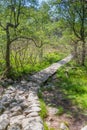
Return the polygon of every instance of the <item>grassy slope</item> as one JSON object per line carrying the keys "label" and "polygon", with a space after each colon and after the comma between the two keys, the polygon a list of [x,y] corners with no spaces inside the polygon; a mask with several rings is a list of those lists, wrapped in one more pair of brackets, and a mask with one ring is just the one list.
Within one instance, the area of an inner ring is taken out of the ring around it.
{"label": "grassy slope", "polygon": [[86,109],[87,109],[87,67],[73,67],[72,63],[69,64],[63,67],[59,70],[58,69],[57,75],[59,79],[60,79],[56,85],[58,86],[56,87],[60,87],[62,91],[66,94],[68,98],[72,100],[73,104],[76,104],[79,108]]}

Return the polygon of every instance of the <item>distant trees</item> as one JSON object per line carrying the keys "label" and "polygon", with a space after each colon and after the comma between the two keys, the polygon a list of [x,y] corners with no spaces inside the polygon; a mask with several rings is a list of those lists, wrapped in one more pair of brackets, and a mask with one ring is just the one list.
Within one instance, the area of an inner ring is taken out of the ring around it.
{"label": "distant trees", "polygon": [[72,34],[73,33],[75,37],[73,38],[75,39],[72,38],[74,42],[75,54],[76,54],[75,57],[77,58],[79,57],[77,52],[79,44],[77,43],[81,42],[80,48],[81,48],[80,64],[83,65],[85,65],[86,51],[86,45],[87,29],[87,1],[85,0],[61,0],[57,1],[57,0],[51,4],[55,5],[54,6],[54,8],[56,11],[54,15],[55,16],[59,18],[57,19],[62,19],[65,21],[65,25],[69,28],[70,28]]}

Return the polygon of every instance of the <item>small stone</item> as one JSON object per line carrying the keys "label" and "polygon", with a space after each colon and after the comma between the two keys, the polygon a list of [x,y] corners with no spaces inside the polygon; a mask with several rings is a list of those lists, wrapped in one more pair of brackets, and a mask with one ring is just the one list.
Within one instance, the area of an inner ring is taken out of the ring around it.
{"label": "small stone", "polygon": [[18,115],[20,116],[15,116],[10,118],[10,125],[16,124],[21,125],[21,121],[26,117],[23,115]]}
{"label": "small stone", "polygon": [[14,107],[9,111],[14,112],[20,112],[18,111],[22,112],[22,108],[20,106],[16,106]]}
{"label": "small stone", "polygon": [[16,101],[19,103],[24,102],[22,101],[26,100],[26,97],[21,95],[20,97],[18,94],[15,96]]}
{"label": "small stone", "polygon": [[7,118],[4,116],[0,116],[0,130],[5,130],[9,124],[9,119],[5,119]]}
{"label": "small stone", "polygon": [[7,80],[8,84],[13,84],[15,82],[11,79],[9,79]]}
{"label": "small stone", "polygon": [[0,85],[0,94],[1,96],[4,91],[3,87]]}
{"label": "small stone", "polygon": [[28,81],[23,80],[22,79],[21,84],[25,85],[27,82]]}
{"label": "small stone", "polygon": [[20,90],[16,92],[20,95],[24,94],[24,91]]}
{"label": "small stone", "polygon": [[5,110],[4,113],[4,114],[8,114],[9,116],[10,111],[9,110]]}
{"label": "small stone", "polygon": [[8,119],[8,117],[9,119],[8,114],[2,114],[0,117],[0,118],[4,119]]}
{"label": "small stone", "polygon": [[17,115],[21,115],[21,112],[19,111],[15,112],[13,112],[9,114],[10,117],[17,116]]}
{"label": "small stone", "polygon": [[42,123],[38,122],[33,122],[29,124],[26,125],[28,126],[25,126],[23,130],[44,130]]}
{"label": "small stone", "polygon": [[87,125],[85,126],[80,130],[87,130]]}
{"label": "small stone", "polygon": [[29,108],[24,111],[24,112],[26,115],[33,112],[40,112],[41,110],[41,108],[37,107],[32,107],[30,110]]}
{"label": "small stone", "polygon": [[27,108],[29,105],[30,104],[26,101],[22,102],[20,105],[22,108],[23,109]]}
{"label": "small stone", "polygon": [[9,126],[7,130],[21,130],[20,126],[16,124]]}
{"label": "small stone", "polygon": [[34,104],[29,105],[29,108],[36,107],[40,107],[40,104],[32,103]]}
{"label": "small stone", "polygon": [[7,102],[8,100],[9,95],[5,96],[6,95],[3,96],[1,101],[3,102]]}
{"label": "small stone", "polygon": [[2,114],[4,112],[5,108],[3,105],[0,105],[0,114]]}
{"label": "small stone", "polygon": [[36,117],[39,116],[38,112],[33,112],[29,114],[25,117],[30,117],[28,118],[32,117]]}
{"label": "small stone", "polygon": [[17,102],[14,102],[10,104],[10,108],[14,107],[18,105]]}
{"label": "small stone", "polygon": [[10,87],[9,85],[8,90],[15,91],[17,89],[15,87],[11,86]]}
{"label": "small stone", "polygon": [[[30,128],[32,125],[32,129],[33,128],[32,130],[36,130],[40,130],[40,129],[34,129],[33,127],[39,127],[38,124],[43,124],[43,123],[40,117],[30,117],[32,118],[27,118],[22,120],[22,124],[23,130],[29,130],[28,129],[30,130],[31,130]],[[27,128],[25,127],[29,128],[27,129],[25,129]],[[41,130],[44,130],[42,128]]]}
{"label": "small stone", "polygon": [[60,130],[69,130],[68,126],[64,123],[61,123],[60,126]]}
{"label": "small stone", "polygon": [[3,102],[3,105],[6,107],[8,107],[10,103],[8,100],[7,102]]}
{"label": "small stone", "polygon": [[48,107],[49,114],[52,115],[56,115],[58,111],[58,109],[53,107]]}

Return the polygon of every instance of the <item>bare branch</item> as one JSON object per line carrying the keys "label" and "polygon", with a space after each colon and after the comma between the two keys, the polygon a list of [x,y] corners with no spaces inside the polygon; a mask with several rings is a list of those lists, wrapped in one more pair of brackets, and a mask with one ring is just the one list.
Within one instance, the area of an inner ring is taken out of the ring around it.
{"label": "bare branch", "polygon": [[5,31],[6,29],[2,24],[0,21],[0,25]]}
{"label": "bare branch", "polygon": [[11,43],[19,39],[24,39],[33,41],[36,47],[41,48],[43,45],[42,40],[40,45],[37,45],[36,41],[32,38],[31,38],[24,36],[18,36],[20,37],[15,37],[15,38],[11,40]]}

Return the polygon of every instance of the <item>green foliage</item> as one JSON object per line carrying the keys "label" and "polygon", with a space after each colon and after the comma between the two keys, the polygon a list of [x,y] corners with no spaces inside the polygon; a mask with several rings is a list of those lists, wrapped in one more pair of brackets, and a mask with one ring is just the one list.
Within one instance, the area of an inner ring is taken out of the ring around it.
{"label": "green foliage", "polygon": [[[32,74],[33,72],[37,72],[49,66],[53,63],[60,60],[64,55],[63,55],[56,53],[50,53],[46,55],[44,56],[46,57],[42,58],[42,61],[41,62],[37,59],[34,64],[32,61],[32,63],[27,63],[28,60],[26,57],[26,62],[27,64],[24,65],[22,60],[22,64],[19,62],[18,63],[17,67],[14,60],[14,58],[11,58],[11,61],[13,68],[11,68],[10,75],[12,78],[17,78],[23,75],[24,74],[28,74],[28,73]],[[20,61],[20,57],[18,57],[17,60],[18,61]],[[34,59],[35,58],[31,59],[34,60]]]}
{"label": "green foliage", "polygon": [[44,122],[44,130],[56,130],[53,128],[49,128],[47,124]]}
{"label": "green foliage", "polygon": [[43,58],[45,58],[48,63],[49,61],[49,64],[51,64],[60,60],[61,58],[61,57],[58,53],[54,52],[56,53],[50,53],[46,55],[47,56]]}
{"label": "green foliage", "polygon": [[62,115],[64,112],[64,110],[62,106],[58,106],[58,113],[57,111],[56,115]]}
{"label": "green foliage", "polygon": [[86,77],[87,73],[87,68],[85,67],[77,67],[79,66],[73,67],[72,63],[63,67],[59,70],[58,70],[57,74],[58,72],[58,77],[60,80],[59,79],[58,84],[55,84],[59,87],[61,87],[62,91],[67,95],[67,99],[68,97],[71,101],[72,99],[72,103],[78,105],[78,107],[84,109],[84,111],[87,107],[87,101],[86,103],[87,99],[87,81]]}
{"label": "green foliage", "polygon": [[48,126],[44,121],[44,130],[49,130]]}
{"label": "green foliage", "polygon": [[40,100],[40,105],[41,109],[40,114],[41,118],[43,119],[47,117],[47,111],[45,102],[41,99]]}

